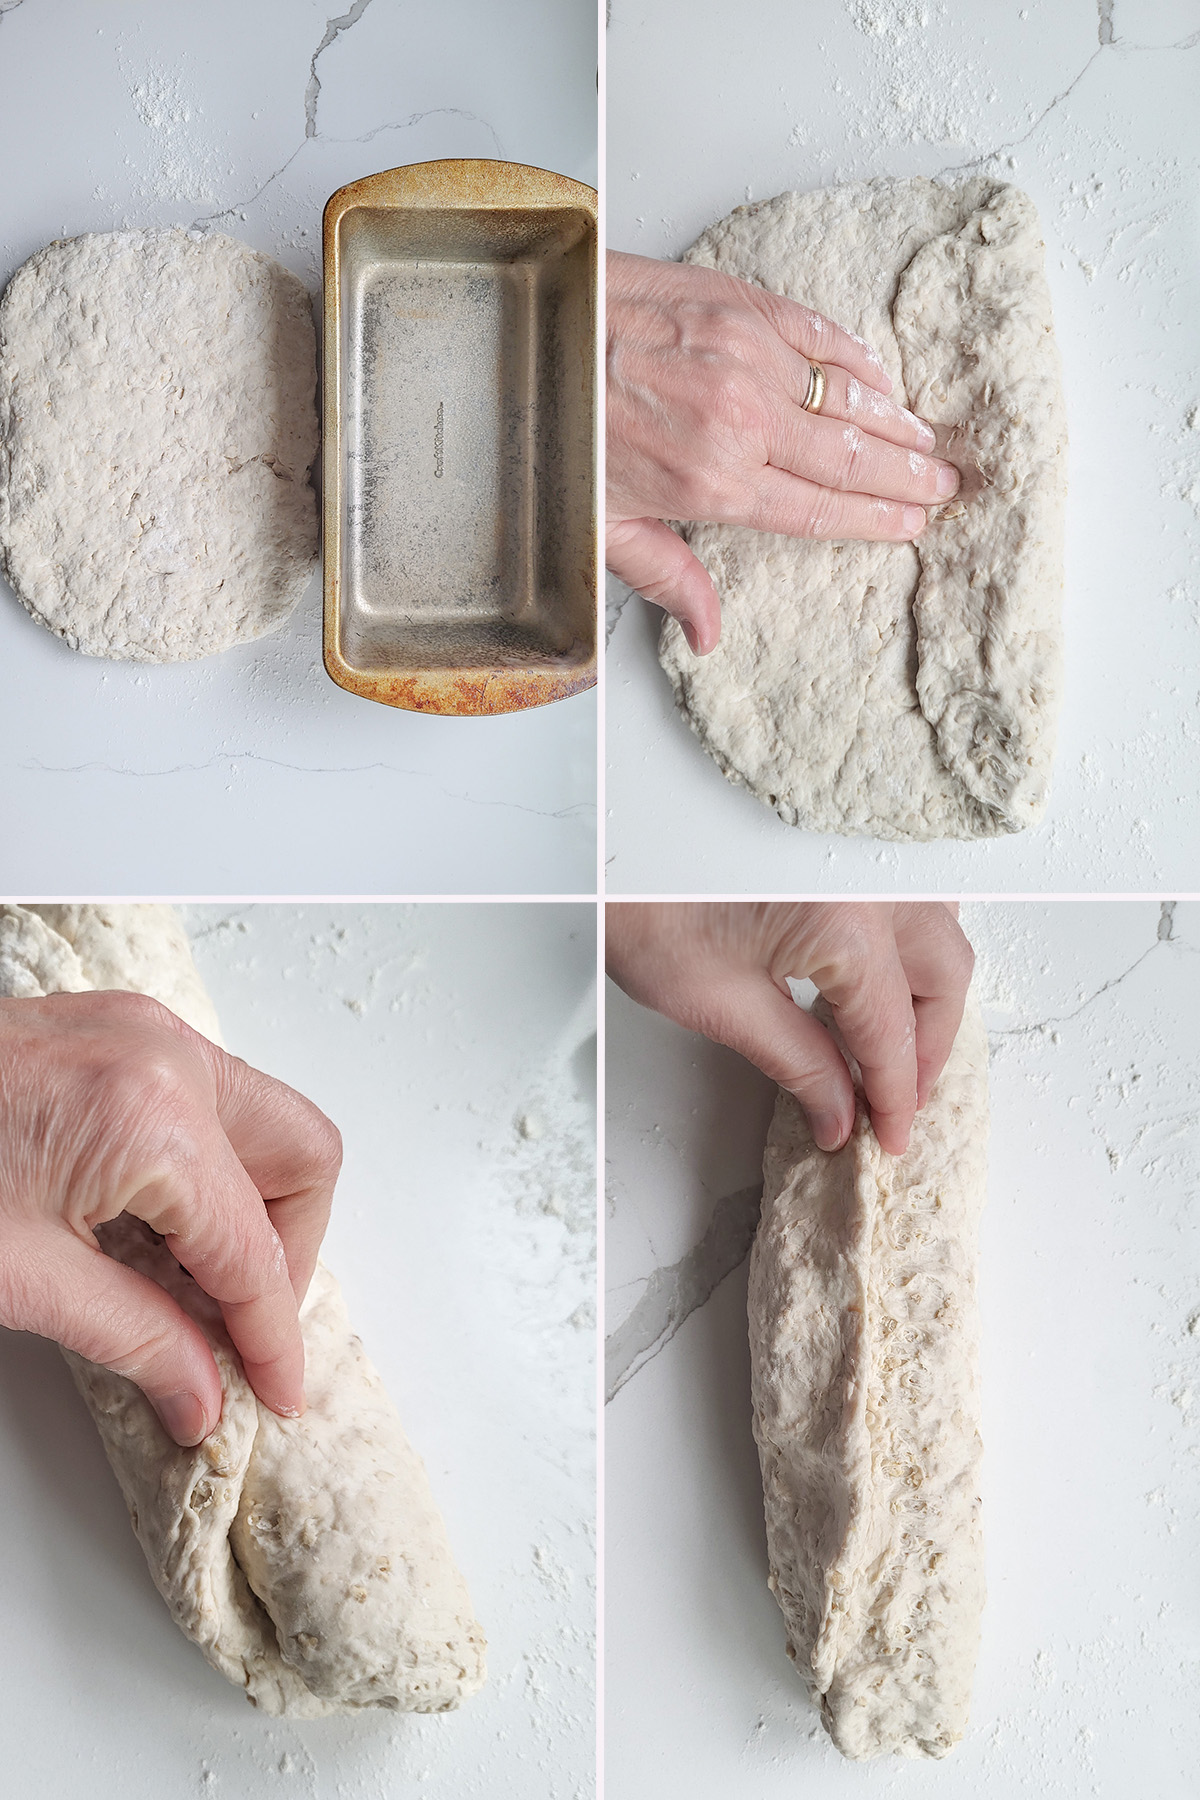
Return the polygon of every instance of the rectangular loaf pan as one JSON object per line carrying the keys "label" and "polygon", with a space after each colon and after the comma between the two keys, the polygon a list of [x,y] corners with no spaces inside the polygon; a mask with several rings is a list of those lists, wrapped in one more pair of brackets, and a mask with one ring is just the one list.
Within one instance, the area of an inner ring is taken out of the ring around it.
{"label": "rectangular loaf pan", "polygon": [[324,214],[324,655],[330,677],[353,692],[403,709],[449,714],[486,714],[531,708],[595,685],[598,573],[595,472],[597,207],[595,190],[562,176],[509,162],[455,159],[407,166],[359,180],[332,195]]}

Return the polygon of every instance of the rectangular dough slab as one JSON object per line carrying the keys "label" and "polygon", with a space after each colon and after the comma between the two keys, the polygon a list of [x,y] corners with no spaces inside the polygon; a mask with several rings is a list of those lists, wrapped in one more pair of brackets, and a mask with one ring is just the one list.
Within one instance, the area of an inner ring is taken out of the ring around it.
{"label": "rectangular dough slab", "polygon": [[1065,415],[1038,216],[1028,196],[989,177],[946,185],[922,178],[855,184],[743,206],[705,232],[684,257],[803,302],[864,337],[878,350],[895,385],[891,397],[935,425],[959,428],[948,457],[970,473],[963,499],[942,509],[915,544],[805,541],[728,525],[692,524],[683,533],[713,578],[722,602],[722,639],[711,656],[694,657],[674,620],[664,624],[659,654],[685,718],[731,781],[749,787],[788,823],[819,831],[906,841],[995,837],[1035,824],[1046,808],[1061,680],[1061,604],[1066,465]]}
{"label": "rectangular dough slab", "polygon": [[832,1156],[815,1147],[800,1105],[781,1091],[765,1152],[763,1211],[751,1261],[748,1304],[754,1428],[762,1468],[771,1585],[785,1617],[790,1655],[821,1708],[823,1720],[839,1750],[852,1759],[894,1752],[916,1757],[944,1757],[966,1730],[984,1591],[978,1472],[980,1454],[976,1298],[977,1230],[985,1189],[987,1127],[986,1036],[972,997],[949,1060],[899,1159],[881,1151],[861,1102],[849,1144]]}
{"label": "rectangular dough slab", "polygon": [[[216,1669],[268,1714],[313,1718],[374,1708],[421,1712],[451,1710],[483,1684],[485,1643],[420,1461],[350,1322],[333,1274],[319,1263],[301,1310],[308,1410],[301,1420],[284,1420],[257,1402],[216,1307],[144,1224],[124,1214],[97,1233],[105,1252],[160,1283],[205,1331],[222,1376],[223,1410],[218,1428],[194,1450],[175,1446],[135,1383],[63,1350],[98,1429],[152,1575],[177,1624]],[[216,1019],[176,911],[165,905],[0,905],[0,994],[26,998],[101,988],[148,993],[218,1042]]]}

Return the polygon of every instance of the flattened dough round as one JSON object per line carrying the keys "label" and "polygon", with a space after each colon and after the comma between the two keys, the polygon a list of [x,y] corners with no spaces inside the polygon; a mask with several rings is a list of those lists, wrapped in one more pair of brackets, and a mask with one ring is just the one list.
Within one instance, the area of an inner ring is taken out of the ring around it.
{"label": "flattened dough round", "polygon": [[745,785],[792,826],[902,841],[996,837],[1037,823],[1046,807],[1059,693],[1066,427],[1039,223],[1032,201],[1013,187],[980,177],[946,186],[924,178],[874,181],[772,199],[739,209],[707,230],[684,257],[809,304],[874,344],[894,382],[892,397],[935,424],[959,428],[956,461],[974,471],[980,491],[943,509],[914,544],[804,541],[728,525],[692,524],[684,535],[712,576],[722,602],[722,638],[711,656],[695,657],[674,620],[664,623],[660,654],[686,720],[731,781]]}
{"label": "flattened dough round", "polygon": [[94,656],[148,662],[190,661],[254,639],[277,627],[292,612],[313,570],[317,544],[317,501],[309,478],[317,447],[315,342],[310,297],[300,281],[274,260],[224,235],[201,236],[171,229],[95,234],[51,243],[16,272],[0,304],[0,566],[28,611],[75,649]]}

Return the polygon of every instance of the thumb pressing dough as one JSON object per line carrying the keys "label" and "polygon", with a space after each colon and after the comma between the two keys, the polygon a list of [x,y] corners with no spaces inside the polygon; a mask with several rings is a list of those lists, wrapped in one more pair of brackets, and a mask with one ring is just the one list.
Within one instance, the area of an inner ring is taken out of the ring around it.
{"label": "thumb pressing dough", "polygon": [[946,454],[965,475],[960,497],[938,511],[916,544],[823,543],[713,524],[687,524],[683,534],[714,580],[722,603],[722,636],[711,656],[695,657],[674,620],[664,622],[659,653],[686,720],[731,781],[746,786],[792,826],[895,840],[990,838],[1035,824],[1046,807],[1060,684],[1062,551],[1066,472],[1065,414],[1037,214],[1027,195],[982,176],[948,186],[923,178],[854,184],[741,207],[701,235],[684,257],[799,300],[866,338],[878,350],[894,383],[891,397],[945,431]]}
{"label": "thumb pressing dough", "polygon": [[[319,1264],[301,1312],[309,1409],[302,1420],[284,1420],[260,1405],[246,1381],[218,1309],[144,1224],[125,1214],[99,1233],[105,1251],[159,1282],[204,1329],[221,1373],[225,1402],[219,1428],[194,1450],[175,1447],[136,1385],[68,1351],[63,1352],[100,1432],[154,1580],[179,1626],[215,1667],[267,1713],[309,1718],[375,1707],[421,1712],[448,1711],[484,1682],[484,1642],[424,1474],[380,1379],[351,1330],[337,1283]],[[140,991],[173,1006],[198,1031],[216,1023],[177,916],[169,906],[20,906],[0,907],[0,994],[26,996],[104,987]]]}
{"label": "thumb pressing dough", "polygon": [[944,1757],[965,1731],[985,1593],[978,1489],[979,1425],[976,1277],[978,1220],[984,1197],[987,1135],[986,1037],[973,995],[948,1061],[899,1158],[881,1151],[860,1098],[852,1138],[834,1155],[816,1148],[799,1103],[780,1092],[765,1154],[762,1215],[751,1257],[748,1306],[754,1429],[762,1468],[771,1585],[786,1620],[788,1653],[820,1705],[824,1723],[840,1752],[854,1759],[894,1752],[916,1757]]}
{"label": "thumb pressing dough", "polygon": [[316,495],[309,479],[317,448],[315,337],[309,293],[284,266],[225,235],[154,229],[89,235],[51,243],[15,273],[0,303],[0,568],[29,612],[77,650],[93,656],[154,662],[196,659],[274,630],[291,613],[314,569],[317,545]]}

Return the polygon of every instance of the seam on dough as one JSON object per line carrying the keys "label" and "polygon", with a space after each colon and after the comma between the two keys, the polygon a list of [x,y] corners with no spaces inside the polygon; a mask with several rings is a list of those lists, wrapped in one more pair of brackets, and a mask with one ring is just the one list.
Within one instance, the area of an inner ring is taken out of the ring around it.
{"label": "seam on dough", "polygon": [[[298,1679],[304,1680],[299,1670],[289,1663],[284,1655],[278,1627],[261,1596],[255,1590],[248,1575],[237,1554],[231,1528],[226,1537],[226,1544],[232,1563],[243,1585],[253,1611],[265,1624],[267,1641],[274,1644],[281,1662],[295,1673]],[[249,1686],[250,1673],[247,1668],[246,1681]],[[251,1446],[251,1459],[254,1454]]]}
{"label": "seam on dough", "polygon": [[854,1130],[856,1220],[851,1262],[856,1271],[857,1315],[852,1352],[844,1359],[843,1438],[847,1468],[868,1474],[848,1489],[848,1514],[841,1542],[826,1574],[824,1615],[812,1651],[813,1672],[822,1698],[828,1693],[836,1673],[842,1640],[849,1620],[850,1602],[860,1582],[862,1556],[859,1546],[869,1530],[871,1491],[871,1434],[867,1416],[871,1356],[869,1304],[870,1262],[879,1197],[878,1158],[868,1136],[871,1128],[860,1103]]}
{"label": "seam on dough", "polygon": [[[903,345],[895,323],[895,311],[903,285],[914,262],[935,239],[929,238],[916,245],[908,262],[898,271],[888,307],[893,339],[901,369],[902,404],[908,406],[909,376]],[[936,721],[929,717],[922,700],[919,686],[915,678],[911,687],[915,708],[928,723],[933,754],[967,801],[973,800],[960,775],[944,754]],[[921,665],[924,640],[919,621],[916,601],[929,572],[919,536],[912,544],[918,559],[917,577],[905,603],[912,623],[918,672]],[[937,234],[939,238],[962,235],[963,225],[954,230]],[[986,808],[988,812],[994,814],[994,809]]]}
{"label": "seam on dough", "polygon": [[[975,652],[969,669],[960,661],[954,670],[939,657],[937,638],[922,630],[920,599],[927,582],[937,577],[936,560],[919,537],[914,543],[920,570],[909,601],[917,653],[916,704],[931,728],[933,754],[959,792],[965,808],[979,821],[991,823],[991,835],[1018,832],[1026,822],[1020,803],[1027,786],[1021,769],[1034,761],[1039,739],[1053,724],[1037,718],[1025,726],[1004,697],[1004,680],[997,680],[995,654],[999,644],[1002,674],[1007,673],[1005,635],[1001,620],[1007,607],[989,612],[990,582],[977,609],[958,608],[956,622]],[[912,391],[903,335],[896,327],[895,310],[915,262],[935,246],[964,242],[984,253],[993,252],[1003,258],[1010,247],[1003,230],[990,233],[985,225],[1003,210],[1006,195],[1015,193],[1006,183],[991,181],[958,224],[925,240],[900,272],[889,307],[906,399]],[[944,746],[948,720],[958,707],[967,708],[973,731],[1000,732],[1002,749],[1012,742],[1016,749],[1002,761],[996,797],[980,790],[988,757],[978,767],[968,745],[958,757]],[[923,697],[921,675],[926,669],[951,673],[937,719],[930,716]],[[985,410],[992,402],[990,383],[983,394]],[[1035,480],[1039,470],[1027,471]]]}

